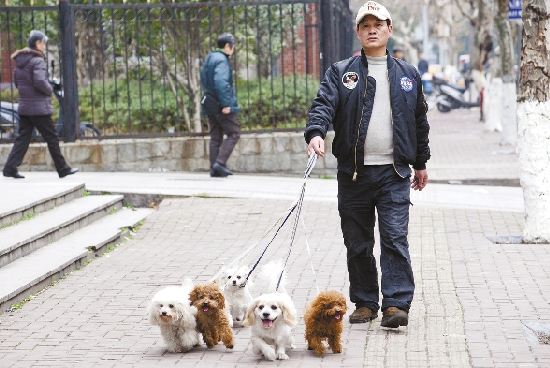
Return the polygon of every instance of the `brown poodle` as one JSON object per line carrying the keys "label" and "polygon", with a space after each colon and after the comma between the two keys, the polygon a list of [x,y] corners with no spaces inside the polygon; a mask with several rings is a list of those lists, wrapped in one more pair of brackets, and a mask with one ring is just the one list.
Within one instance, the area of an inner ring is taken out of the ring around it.
{"label": "brown poodle", "polygon": [[234,345],[233,334],[225,303],[225,298],[216,282],[206,283],[196,285],[191,291],[189,297],[192,306],[197,307],[196,323],[197,321],[197,331],[202,333],[204,341],[208,348],[213,348],[221,340],[227,348],[232,349]]}
{"label": "brown poodle", "polygon": [[328,344],[334,353],[342,353],[341,336],[343,328],[343,317],[347,310],[346,298],[340,292],[332,291],[325,291],[320,293],[313,302],[307,305],[304,316],[306,327],[305,337],[308,343],[308,350],[314,350],[318,354],[322,354],[326,351],[322,340],[327,340]]}

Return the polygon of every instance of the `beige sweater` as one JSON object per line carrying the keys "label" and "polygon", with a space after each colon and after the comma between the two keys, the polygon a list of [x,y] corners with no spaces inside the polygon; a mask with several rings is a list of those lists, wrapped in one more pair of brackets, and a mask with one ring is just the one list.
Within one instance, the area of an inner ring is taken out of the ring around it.
{"label": "beige sweater", "polygon": [[376,80],[376,90],[372,114],[369,123],[365,142],[364,165],[384,165],[393,163],[393,128],[391,120],[391,107],[390,100],[389,81],[387,75],[387,56],[381,57],[371,57],[367,56],[369,67],[369,75]]}

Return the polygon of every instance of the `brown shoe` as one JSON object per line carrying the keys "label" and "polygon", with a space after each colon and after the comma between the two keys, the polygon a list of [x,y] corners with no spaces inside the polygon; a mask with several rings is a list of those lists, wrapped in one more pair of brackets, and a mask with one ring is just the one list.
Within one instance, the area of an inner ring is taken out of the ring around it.
{"label": "brown shoe", "polygon": [[361,307],[357,309],[350,315],[349,319],[350,323],[365,323],[377,318],[378,317],[377,313],[366,307]]}
{"label": "brown shoe", "polygon": [[408,326],[408,314],[406,311],[398,309],[397,307],[387,307],[383,312],[381,323],[381,327],[393,328],[397,328],[400,326]]}

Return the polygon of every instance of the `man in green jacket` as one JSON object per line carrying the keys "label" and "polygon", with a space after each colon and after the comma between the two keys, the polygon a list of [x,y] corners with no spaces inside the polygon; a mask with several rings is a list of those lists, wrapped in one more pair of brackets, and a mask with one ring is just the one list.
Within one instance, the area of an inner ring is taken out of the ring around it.
{"label": "man in green jacket", "polygon": [[[210,104],[203,104],[203,114],[207,115],[209,123],[210,141],[210,177],[226,177],[233,174],[226,166],[227,161],[240,137],[240,129],[237,114],[240,110],[233,85],[233,74],[229,61],[229,57],[234,54],[235,38],[230,32],[219,35],[217,42],[218,48],[208,55],[201,70],[201,82],[204,93],[218,101],[219,105],[214,107]],[[223,139],[224,134],[228,137]]]}

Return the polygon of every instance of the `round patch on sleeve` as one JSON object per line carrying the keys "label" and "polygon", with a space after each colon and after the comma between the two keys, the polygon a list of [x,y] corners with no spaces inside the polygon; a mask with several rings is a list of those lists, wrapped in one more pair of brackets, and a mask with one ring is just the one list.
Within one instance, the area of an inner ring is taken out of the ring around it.
{"label": "round patch on sleeve", "polygon": [[359,75],[355,72],[346,72],[342,78],[342,82],[345,87],[351,90],[355,88],[359,80]]}
{"label": "round patch on sleeve", "polygon": [[402,76],[400,80],[401,87],[405,92],[409,92],[412,91],[413,87],[413,84],[414,80],[406,76]]}

